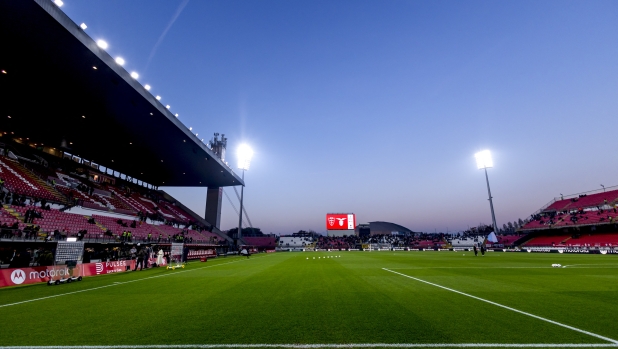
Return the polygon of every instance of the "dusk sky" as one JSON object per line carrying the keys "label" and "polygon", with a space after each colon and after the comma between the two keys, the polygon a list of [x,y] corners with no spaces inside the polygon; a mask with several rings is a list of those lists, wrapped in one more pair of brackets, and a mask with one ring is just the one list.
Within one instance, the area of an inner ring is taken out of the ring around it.
{"label": "dusk sky", "polygon": [[[268,233],[289,234],[302,229],[324,233],[326,212],[356,213],[357,222],[390,221],[417,231],[457,232],[491,220],[484,174],[476,168],[474,153],[486,149],[492,150],[495,167],[488,170],[498,225],[528,216],[561,193],[565,195],[617,185],[618,162],[615,155],[618,103],[618,1],[301,1],[102,0],[98,1],[65,0],[62,9],[76,24],[87,23],[86,34],[108,42],[111,56],[124,58],[126,71],[137,71],[140,83],[152,85],[152,92],[198,134],[209,140],[215,131],[228,137],[227,161],[236,168],[235,148],[244,141],[252,146],[256,154],[246,175],[245,204],[253,225]],[[204,213],[206,188],[162,188],[200,214]],[[224,196],[221,229],[233,228],[239,222],[236,213]],[[238,208],[233,188],[225,189]]]}

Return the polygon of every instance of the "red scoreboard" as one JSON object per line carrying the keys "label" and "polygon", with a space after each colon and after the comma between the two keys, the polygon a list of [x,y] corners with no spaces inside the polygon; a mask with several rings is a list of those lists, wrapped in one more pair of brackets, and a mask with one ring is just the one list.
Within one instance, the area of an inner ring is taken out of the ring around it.
{"label": "red scoreboard", "polygon": [[328,213],[326,216],[326,230],[354,230],[356,225],[355,214],[350,214]]}

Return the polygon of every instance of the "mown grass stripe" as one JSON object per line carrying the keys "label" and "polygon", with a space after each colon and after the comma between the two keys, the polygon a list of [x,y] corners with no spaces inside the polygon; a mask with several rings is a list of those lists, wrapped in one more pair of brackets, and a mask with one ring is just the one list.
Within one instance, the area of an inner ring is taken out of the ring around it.
{"label": "mown grass stripe", "polygon": [[437,284],[414,277],[405,274],[390,270],[386,268],[382,268],[383,270],[408,278],[430,285],[462,295],[487,303],[524,315],[528,316],[559,326],[597,338],[613,343],[616,346],[618,346],[618,341],[604,336],[600,335],[565,324],[526,312],[510,307],[488,300],[475,296],[453,289]]}

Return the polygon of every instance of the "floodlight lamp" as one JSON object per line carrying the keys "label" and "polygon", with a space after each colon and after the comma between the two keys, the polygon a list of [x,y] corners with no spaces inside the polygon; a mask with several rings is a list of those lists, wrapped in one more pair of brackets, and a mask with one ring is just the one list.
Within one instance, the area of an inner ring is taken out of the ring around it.
{"label": "floodlight lamp", "polygon": [[98,40],[97,43],[98,46],[103,49],[107,49],[108,47],[108,45],[106,41],[102,40]]}
{"label": "floodlight lamp", "polygon": [[87,25],[85,23],[81,23],[83,24],[80,24],[80,26],[82,30],[86,30],[87,29]]}
{"label": "floodlight lamp", "polygon": [[483,150],[485,151],[477,152],[475,155],[476,160],[478,169],[492,168],[493,167],[493,163],[490,152],[489,150]]}
{"label": "floodlight lamp", "polygon": [[138,79],[139,76],[138,73],[134,72],[131,72],[130,74],[132,78],[137,79]]}
{"label": "floodlight lamp", "polygon": [[147,84],[143,87],[148,91],[151,89],[151,86]]}
{"label": "floodlight lamp", "polygon": [[117,57],[115,60],[115,62],[121,66],[123,66],[125,64],[125,60],[121,57]]}
{"label": "floodlight lamp", "polygon": [[253,150],[246,144],[241,144],[238,148],[237,152],[238,160],[238,168],[244,170],[248,170],[249,168],[251,159],[253,155]]}
{"label": "floodlight lamp", "polygon": [[158,96],[154,97],[157,99],[155,100],[161,100],[161,96],[156,95]]}
{"label": "floodlight lamp", "polygon": [[166,108],[169,109],[170,109],[170,105],[166,105]]}
{"label": "floodlight lamp", "polygon": [[58,7],[62,7],[63,5],[63,1],[61,0],[54,0],[54,5],[55,3]]}

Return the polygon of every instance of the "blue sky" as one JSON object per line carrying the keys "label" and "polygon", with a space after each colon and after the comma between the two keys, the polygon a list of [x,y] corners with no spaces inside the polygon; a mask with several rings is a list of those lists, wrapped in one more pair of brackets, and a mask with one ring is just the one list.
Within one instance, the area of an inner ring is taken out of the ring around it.
{"label": "blue sky", "polygon": [[[359,223],[378,220],[395,222],[416,231],[455,231],[491,221],[484,176],[475,166],[474,153],[487,148],[493,152],[495,166],[489,172],[498,225],[528,216],[560,193],[570,194],[618,184],[614,152],[618,105],[618,1],[221,1],[121,0],[87,1],[65,0],[62,9],[77,23],[87,23],[90,37],[108,41],[110,55],[124,57],[126,70],[140,73],[139,81],[150,86],[182,121],[207,139],[216,131],[229,137],[227,161],[235,165],[235,147],[245,141],[256,150],[251,169],[246,174],[245,203],[253,225],[269,232],[288,234],[303,229],[324,232],[324,215],[328,212],[354,212]],[[204,212],[206,188],[164,188],[198,213]],[[221,229],[237,226],[237,215],[225,197]],[[238,207],[232,188],[227,191]]]}

